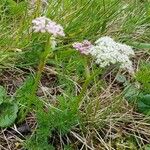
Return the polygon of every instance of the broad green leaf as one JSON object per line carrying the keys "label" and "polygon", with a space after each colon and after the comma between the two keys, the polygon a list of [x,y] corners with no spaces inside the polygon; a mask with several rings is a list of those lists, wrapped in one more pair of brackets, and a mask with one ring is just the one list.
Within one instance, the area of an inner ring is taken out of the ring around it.
{"label": "broad green leaf", "polygon": [[145,104],[149,106],[150,106],[150,94],[146,94],[148,95],[144,95],[140,97],[140,100]]}
{"label": "broad green leaf", "polygon": [[139,91],[137,87],[134,85],[129,85],[129,86],[125,88],[124,93],[125,93],[124,96],[127,100],[132,101],[136,100],[138,95],[139,95]]}
{"label": "broad green leaf", "polygon": [[7,127],[11,125],[13,122],[14,124],[15,118],[16,120],[18,109],[18,105],[15,103],[2,103],[0,106],[0,127]]}
{"label": "broad green leaf", "polygon": [[4,87],[0,86],[0,104],[2,104],[6,96],[6,89],[5,91]]}
{"label": "broad green leaf", "polygon": [[138,108],[139,112],[141,112],[147,115],[149,114],[150,110],[150,106],[145,104],[141,101],[138,101],[137,105],[138,103]]}

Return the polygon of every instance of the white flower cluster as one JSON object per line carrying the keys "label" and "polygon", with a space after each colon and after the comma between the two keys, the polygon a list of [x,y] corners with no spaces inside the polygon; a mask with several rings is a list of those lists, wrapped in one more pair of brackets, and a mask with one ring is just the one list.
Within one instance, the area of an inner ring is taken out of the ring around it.
{"label": "white flower cluster", "polygon": [[93,46],[89,49],[89,53],[96,59],[96,63],[100,65],[101,67],[105,67],[111,64],[119,64],[120,66],[120,68],[126,69],[131,73],[135,72],[134,71],[133,66],[132,68],[132,63],[129,58],[129,57],[134,55],[134,51],[133,50],[130,46],[123,44],[115,42],[112,38],[106,36],[101,38],[96,41],[94,46]]}
{"label": "white flower cluster", "polygon": [[48,18],[44,17],[39,17],[37,18],[32,21],[33,25],[33,31],[35,32],[39,32],[43,33],[47,32],[53,35],[54,37],[59,36],[65,36],[63,27],[60,25],[53,21]]}

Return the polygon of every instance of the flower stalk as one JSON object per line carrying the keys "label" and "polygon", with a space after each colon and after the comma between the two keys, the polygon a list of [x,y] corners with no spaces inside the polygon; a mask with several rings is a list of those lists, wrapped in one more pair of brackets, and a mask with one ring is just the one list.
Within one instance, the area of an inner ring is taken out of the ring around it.
{"label": "flower stalk", "polygon": [[84,56],[84,62],[85,74],[87,80],[90,76],[90,72],[88,60],[86,56]]}
{"label": "flower stalk", "polygon": [[37,72],[35,76],[34,83],[31,89],[31,91],[30,95],[27,109],[25,110],[21,120],[18,122],[21,122],[26,116],[32,104],[35,104],[37,99],[36,94],[38,87],[38,85],[41,79],[42,73],[44,69],[48,56],[50,55],[52,51],[52,47],[50,43],[51,43],[51,37],[49,36],[48,35],[47,40],[45,46],[44,52],[42,53],[38,67]]}
{"label": "flower stalk", "polygon": [[47,59],[47,58],[50,54],[52,50],[52,48],[50,44],[51,43],[51,39],[48,35],[47,41],[45,45],[45,49],[42,55],[41,56],[40,63],[39,63],[37,72],[35,77],[35,81],[32,89],[32,94],[30,95],[36,95],[36,91],[38,87],[38,85],[41,79],[42,73],[44,69]]}

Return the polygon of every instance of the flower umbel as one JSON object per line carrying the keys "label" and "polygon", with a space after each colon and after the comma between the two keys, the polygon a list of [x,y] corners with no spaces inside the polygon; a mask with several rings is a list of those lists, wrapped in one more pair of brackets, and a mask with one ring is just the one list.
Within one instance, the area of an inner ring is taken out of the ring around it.
{"label": "flower umbel", "polygon": [[40,17],[35,19],[32,21],[33,27],[33,31],[35,32],[39,32],[44,33],[48,30],[46,30],[46,25],[49,20],[48,18],[44,17]]}
{"label": "flower umbel", "polygon": [[32,21],[33,25],[33,31],[35,32],[39,32],[44,33],[46,32],[52,34],[54,37],[59,36],[65,36],[64,30],[62,26],[53,21],[48,18],[44,17],[39,17],[37,18]]}
{"label": "flower umbel", "polygon": [[135,72],[134,71],[133,66],[132,68],[132,63],[129,58],[129,57],[134,55],[134,51],[133,50],[130,46],[123,44],[115,42],[112,38],[106,36],[99,39],[94,43],[97,45],[91,46],[93,47],[89,49],[89,53],[95,58],[97,64],[100,64],[101,67],[105,67],[111,64],[120,64],[120,68],[126,69],[131,73]]}
{"label": "flower umbel", "polygon": [[84,40],[82,43],[76,42],[73,44],[73,46],[76,50],[80,51],[80,53],[87,55],[89,54],[89,50],[92,46],[91,42],[87,40]]}

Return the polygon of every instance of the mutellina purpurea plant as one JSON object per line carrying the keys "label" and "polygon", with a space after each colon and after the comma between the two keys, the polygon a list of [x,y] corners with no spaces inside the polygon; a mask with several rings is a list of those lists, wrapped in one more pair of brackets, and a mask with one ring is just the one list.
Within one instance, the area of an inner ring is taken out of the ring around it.
{"label": "mutellina purpurea plant", "polygon": [[[38,108],[38,101],[37,103],[38,98],[36,94],[38,87],[39,82],[41,79],[42,73],[46,64],[48,58],[52,53],[55,48],[56,44],[56,38],[60,36],[64,37],[65,36],[63,27],[55,22],[46,17],[38,17],[32,21],[33,26],[32,27],[33,32],[37,34],[42,34],[46,40],[44,50],[41,54],[39,62],[37,69],[37,71],[35,75],[34,80],[30,81],[30,80],[26,82],[30,82],[26,85],[25,89],[28,89],[26,94],[22,94],[25,95],[26,95],[26,102],[27,100],[25,107],[22,108],[22,110],[20,110],[20,115],[21,119],[19,120],[23,120],[29,111],[32,105],[33,105]],[[25,90],[24,92],[26,92]]]}

